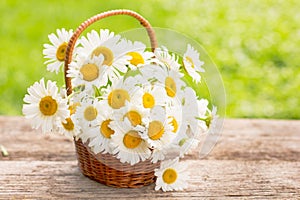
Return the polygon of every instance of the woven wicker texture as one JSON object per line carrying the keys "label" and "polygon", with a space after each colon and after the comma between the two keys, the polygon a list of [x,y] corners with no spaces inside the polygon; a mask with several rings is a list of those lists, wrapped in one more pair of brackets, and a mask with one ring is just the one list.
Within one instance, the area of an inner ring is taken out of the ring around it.
{"label": "woven wicker texture", "polygon": [[76,151],[80,169],[84,175],[90,178],[106,185],[115,187],[132,188],[136,188],[151,184],[155,181],[154,170],[157,166],[157,164],[153,164],[148,160],[136,164],[132,166],[131,165],[122,163],[116,158],[110,154],[98,154],[97,156],[90,152],[88,148],[83,144],[81,140],[75,141]]}
{"label": "woven wicker texture", "polygon": [[[92,179],[109,186],[129,188],[136,188],[151,184],[155,181],[154,170],[158,165],[152,163],[148,160],[138,163],[132,166],[126,163],[122,163],[111,154],[93,154],[86,145],[85,146],[80,139],[78,141],[74,140],[75,144],[79,167],[84,175]],[[81,24],[74,33],[70,40],[66,51],[65,64],[65,82],[68,96],[72,93],[71,79],[67,76],[68,66],[72,58],[72,53],[76,41],[82,32],[90,25],[99,20],[110,16],[119,15],[128,15],[133,17],[139,21],[146,29],[151,43],[152,50],[154,50],[157,46],[155,34],[149,22],[137,13],[129,10],[114,10],[102,13],[101,13],[90,18]]]}

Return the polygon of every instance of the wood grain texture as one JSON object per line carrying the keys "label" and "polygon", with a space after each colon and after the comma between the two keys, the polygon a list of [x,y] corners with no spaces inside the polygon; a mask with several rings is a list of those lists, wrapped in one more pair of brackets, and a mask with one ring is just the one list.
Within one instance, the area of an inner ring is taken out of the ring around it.
{"label": "wood grain texture", "polygon": [[174,192],[168,192],[154,191],[154,184],[138,189],[121,189],[104,186],[83,176],[78,169],[73,142],[62,136],[52,135],[43,135],[37,131],[32,130],[28,122],[21,117],[9,117],[1,116],[0,121],[0,129],[1,133],[0,144],[4,145],[9,153],[8,157],[0,156],[0,199],[93,199],[110,199],[114,198],[127,199],[236,199],[300,199],[300,121],[294,120],[265,120],[231,119],[225,120],[222,134],[217,144],[211,153],[203,159],[199,159],[196,151],[186,156],[183,160],[190,171],[189,187],[186,191]]}

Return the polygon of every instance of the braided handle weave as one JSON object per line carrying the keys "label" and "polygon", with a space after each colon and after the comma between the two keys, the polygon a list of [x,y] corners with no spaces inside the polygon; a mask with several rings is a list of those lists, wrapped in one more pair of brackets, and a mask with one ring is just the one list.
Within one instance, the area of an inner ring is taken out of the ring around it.
{"label": "braided handle weave", "polygon": [[128,15],[133,17],[138,20],[141,24],[143,26],[144,26],[147,31],[149,37],[152,50],[153,52],[156,47],[157,49],[157,42],[154,30],[153,29],[148,21],[136,12],[129,10],[125,10],[122,9],[118,10],[113,10],[101,13],[94,16],[88,19],[81,24],[74,33],[70,39],[67,46],[65,59],[64,66],[64,71],[65,83],[67,91],[67,95],[70,95],[72,92],[71,78],[67,76],[68,66],[71,61],[72,57],[72,53],[76,42],[81,33],[88,27],[95,22],[107,17],[117,15]]}

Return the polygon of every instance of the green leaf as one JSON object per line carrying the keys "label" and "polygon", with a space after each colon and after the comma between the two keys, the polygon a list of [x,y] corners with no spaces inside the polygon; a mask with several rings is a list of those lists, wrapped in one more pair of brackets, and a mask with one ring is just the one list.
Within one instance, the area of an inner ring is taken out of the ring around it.
{"label": "green leaf", "polygon": [[99,91],[99,87],[98,89],[97,87],[93,85],[93,87],[95,95],[96,98],[102,96],[102,94],[100,90]]}
{"label": "green leaf", "polygon": [[141,74],[140,70],[138,69],[134,70],[129,70],[124,76],[124,80],[125,80],[129,77],[135,77],[137,75]]}

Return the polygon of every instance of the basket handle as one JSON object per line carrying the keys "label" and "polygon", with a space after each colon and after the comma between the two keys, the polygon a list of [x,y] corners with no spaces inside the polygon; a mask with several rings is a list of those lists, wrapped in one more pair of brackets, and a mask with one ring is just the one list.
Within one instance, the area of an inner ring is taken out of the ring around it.
{"label": "basket handle", "polygon": [[146,28],[150,41],[152,50],[153,52],[156,47],[157,49],[157,42],[154,30],[153,29],[148,21],[140,15],[134,11],[128,10],[118,9],[120,10],[113,10],[101,13],[94,16],[88,19],[81,24],[74,33],[70,39],[67,46],[64,64],[64,74],[65,82],[67,93],[69,96],[72,92],[71,78],[67,77],[67,73],[69,64],[71,61],[72,57],[72,53],[76,42],[81,33],[88,27],[95,22],[107,17],[117,15],[128,15],[133,17],[138,20],[141,24],[143,26]]}

